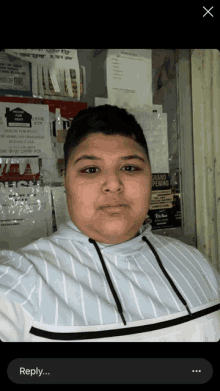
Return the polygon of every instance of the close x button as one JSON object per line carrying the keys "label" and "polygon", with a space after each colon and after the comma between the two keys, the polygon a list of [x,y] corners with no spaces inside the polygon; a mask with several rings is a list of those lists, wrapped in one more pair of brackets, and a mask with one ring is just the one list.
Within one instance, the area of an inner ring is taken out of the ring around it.
{"label": "close x button", "polygon": [[212,15],[210,11],[215,7],[213,5],[208,11],[203,5],[203,7],[206,11],[206,13],[202,16],[205,17],[207,15],[211,15],[209,16],[214,17],[214,15]]}

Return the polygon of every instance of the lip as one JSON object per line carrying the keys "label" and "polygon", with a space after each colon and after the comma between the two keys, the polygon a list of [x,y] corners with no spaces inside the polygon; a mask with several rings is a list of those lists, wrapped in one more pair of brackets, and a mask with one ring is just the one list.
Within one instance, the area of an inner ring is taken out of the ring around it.
{"label": "lip", "polygon": [[105,208],[110,209],[117,209],[115,208],[119,209],[128,206],[124,204],[109,204],[111,205],[102,206],[101,209],[107,209]]}
{"label": "lip", "polygon": [[119,214],[123,213],[124,209],[125,211],[126,205],[119,204],[121,205],[105,206],[103,209],[102,207],[103,211],[103,212],[113,214]]}

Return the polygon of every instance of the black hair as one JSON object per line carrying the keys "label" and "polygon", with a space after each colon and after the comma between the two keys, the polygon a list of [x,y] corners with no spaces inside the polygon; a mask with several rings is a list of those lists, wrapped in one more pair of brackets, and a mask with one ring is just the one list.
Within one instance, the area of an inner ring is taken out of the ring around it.
{"label": "black hair", "polygon": [[96,133],[102,133],[106,135],[121,135],[132,138],[138,143],[140,144],[145,151],[150,164],[147,142],[141,127],[133,115],[128,113],[126,109],[106,104],[95,107],[90,107],[79,112],[74,118],[68,131],[64,145],[65,173],[66,171],[69,158],[74,148],[80,144],[89,134]]}

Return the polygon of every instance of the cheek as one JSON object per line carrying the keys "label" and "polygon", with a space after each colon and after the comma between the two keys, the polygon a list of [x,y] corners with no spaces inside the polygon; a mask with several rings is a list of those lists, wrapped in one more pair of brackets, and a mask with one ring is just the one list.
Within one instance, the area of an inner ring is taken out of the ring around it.
{"label": "cheek", "polygon": [[145,178],[140,181],[131,181],[127,182],[126,187],[126,191],[127,195],[133,199],[134,202],[135,200],[142,203],[145,202],[148,198],[148,196],[151,191],[151,184],[150,179],[146,178]]}
{"label": "cheek", "polygon": [[79,190],[79,195],[81,202],[80,204],[85,207],[87,206],[91,208],[95,207],[94,206],[94,203],[97,202],[97,198],[98,194],[97,189],[96,189],[92,186],[90,187],[84,187]]}
{"label": "cheek", "polygon": [[71,187],[71,185],[68,190],[68,194],[71,199],[75,204],[76,208],[79,207],[84,208],[82,207],[90,206],[94,205],[95,200],[97,200],[98,188],[97,186],[93,185],[86,185],[80,182],[78,183]]}
{"label": "cheek", "polygon": [[133,201],[138,200],[140,200],[140,196],[141,198],[144,192],[146,195],[146,186],[142,183],[140,183],[132,181],[133,182],[128,182],[125,188],[126,189],[126,193],[128,197],[131,197]]}

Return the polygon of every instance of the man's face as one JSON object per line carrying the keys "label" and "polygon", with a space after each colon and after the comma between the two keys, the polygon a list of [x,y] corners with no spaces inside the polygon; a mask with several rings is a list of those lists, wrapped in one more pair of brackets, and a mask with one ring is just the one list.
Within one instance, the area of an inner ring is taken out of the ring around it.
{"label": "man's face", "polygon": [[[109,244],[117,244],[130,240],[136,236],[147,215],[150,203],[151,195],[152,178],[150,165],[144,150],[137,142],[132,139],[119,135],[105,135],[101,133],[93,133],[77,146],[70,156],[67,167],[66,178],[63,176],[64,184],[66,191],[68,210],[73,223],[87,236],[99,242]],[[100,159],[85,159],[76,161],[84,155],[94,156]],[[132,155],[137,155],[145,161],[137,159],[122,159]],[[120,204],[125,205],[118,208],[107,208],[106,205],[118,205]]]}

